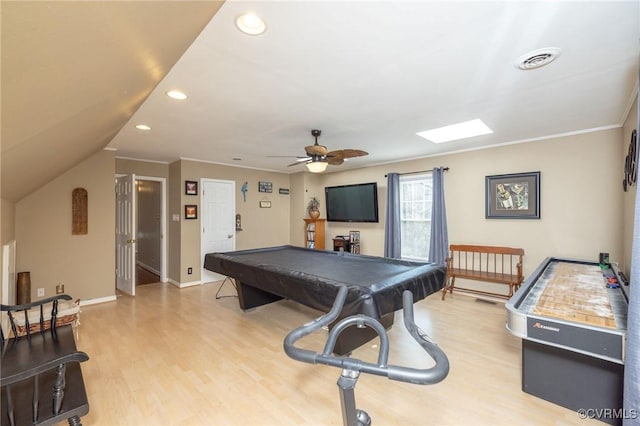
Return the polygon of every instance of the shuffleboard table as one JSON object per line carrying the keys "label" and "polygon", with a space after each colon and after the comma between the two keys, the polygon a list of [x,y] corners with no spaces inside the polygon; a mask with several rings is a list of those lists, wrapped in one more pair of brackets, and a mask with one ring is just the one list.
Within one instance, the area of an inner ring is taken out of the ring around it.
{"label": "shuffleboard table", "polygon": [[622,408],[622,399],[628,303],[628,287],[615,267],[601,266],[595,262],[549,257],[543,261],[523,285],[506,304],[507,316],[507,329],[513,334],[522,338],[522,390],[536,396],[576,411],[587,409],[586,414],[612,424],[620,424],[623,419],[616,417]]}
{"label": "shuffleboard table", "polygon": [[[356,314],[364,314],[378,320],[387,328],[391,327],[395,311],[402,309],[402,295],[404,290],[410,290],[416,302],[444,288],[447,268],[443,265],[339,252],[314,250],[287,245],[283,246],[209,254],[205,255],[204,268],[235,279],[240,307],[245,310],[286,298],[326,313],[331,309],[340,287],[348,286],[348,296],[338,320]],[[372,329],[352,327],[341,334],[333,352],[345,355],[378,335]]]}

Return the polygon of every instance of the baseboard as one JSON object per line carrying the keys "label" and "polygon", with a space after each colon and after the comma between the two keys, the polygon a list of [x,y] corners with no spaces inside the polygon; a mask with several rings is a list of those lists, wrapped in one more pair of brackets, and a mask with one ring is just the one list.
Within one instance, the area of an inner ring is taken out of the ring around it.
{"label": "baseboard", "polygon": [[117,297],[114,295],[110,296],[100,298],[80,300],[80,306],[86,306],[91,305],[108,302],[116,301]]}
{"label": "baseboard", "polygon": [[181,283],[178,282],[172,279],[168,279],[167,282],[179,288],[185,288],[193,286],[201,285],[202,283],[200,280],[196,281]]}
{"label": "baseboard", "polygon": [[464,296],[471,297],[485,301],[506,303],[509,299],[509,297],[505,295],[501,295],[497,294],[496,295],[471,289],[464,288],[460,288],[456,286],[451,294],[447,293],[447,297],[453,294],[459,294]]}

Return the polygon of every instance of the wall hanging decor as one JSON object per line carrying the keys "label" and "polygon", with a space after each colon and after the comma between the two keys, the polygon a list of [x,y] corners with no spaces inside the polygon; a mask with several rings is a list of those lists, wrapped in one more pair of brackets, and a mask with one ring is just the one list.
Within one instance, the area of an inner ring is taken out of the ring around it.
{"label": "wall hanging decor", "polygon": [[185,195],[197,195],[198,193],[198,185],[197,181],[185,181]]}
{"label": "wall hanging decor", "polygon": [[246,202],[246,194],[248,190],[248,182],[245,181],[242,186],[241,189],[241,191],[243,195],[243,201]]}
{"label": "wall hanging decor", "polygon": [[540,219],[540,172],[529,172],[527,173],[506,174],[500,175],[486,176],[485,180],[486,204],[486,213],[485,215],[487,219],[501,218],[518,219]]}
{"label": "wall hanging decor", "polygon": [[272,182],[269,182],[259,181],[259,192],[271,193],[272,191]]}
{"label": "wall hanging decor", "polygon": [[197,205],[185,205],[185,219],[197,219]]}
{"label": "wall hanging decor", "polygon": [[266,200],[262,200],[261,202],[260,200],[260,208],[271,208],[271,201]]}
{"label": "wall hanging decor", "polygon": [[75,188],[72,192],[72,235],[84,235],[88,234],[88,193],[86,189],[82,188]]}
{"label": "wall hanging decor", "polygon": [[639,154],[637,138],[637,132],[635,128],[632,132],[627,155],[625,158],[624,174],[623,181],[623,190],[626,192],[629,188],[635,184],[637,180],[638,170]]}

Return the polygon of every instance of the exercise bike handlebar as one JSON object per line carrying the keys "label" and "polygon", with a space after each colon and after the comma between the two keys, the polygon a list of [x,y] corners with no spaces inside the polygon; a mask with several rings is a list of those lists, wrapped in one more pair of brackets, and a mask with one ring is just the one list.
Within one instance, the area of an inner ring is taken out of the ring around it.
{"label": "exercise bike handlebar", "polygon": [[[296,360],[312,364],[322,364],[350,370],[388,377],[389,379],[417,384],[434,384],[443,380],[449,372],[449,362],[445,353],[434,343],[428,340],[422,335],[414,321],[413,308],[413,294],[408,290],[403,291],[403,315],[405,327],[417,342],[436,363],[433,367],[426,369],[420,369],[387,364],[389,346],[388,337],[384,328],[376,319],[363,315],[354,315],[343,319],[336,324],[329,333],[325,347],[322,353],[296,347],[295,343],[302,338],[328,325],[337,319],[345,303],[348,291],[347,287],[341,287],[330,311],[326,314],[290,332],[284,339],[284,349],[287,355]],[[340,332],[352,325],[365,325],[371,327],[378,333],[380,340],[380,346],[377,365],[354,358],[336,356],[332,352]]]}

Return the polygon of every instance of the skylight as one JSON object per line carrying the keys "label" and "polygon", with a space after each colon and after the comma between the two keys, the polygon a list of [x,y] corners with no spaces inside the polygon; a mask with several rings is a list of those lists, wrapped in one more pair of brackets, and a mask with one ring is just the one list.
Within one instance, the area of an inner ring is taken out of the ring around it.
{"label": "skylight", "polygon": [[435,143],[440,143],[458,140],[491,133],[493,132],[481,119],[478,119],[468,121],[425,131],[418,132],[417,135]]}

